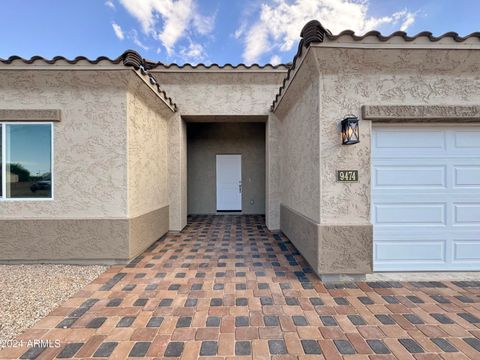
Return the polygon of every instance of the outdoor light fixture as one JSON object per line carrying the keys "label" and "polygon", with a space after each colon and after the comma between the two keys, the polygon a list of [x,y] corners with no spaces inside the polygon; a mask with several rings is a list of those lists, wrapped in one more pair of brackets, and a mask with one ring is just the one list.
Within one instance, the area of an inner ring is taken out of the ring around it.
{"label": "outdoor light fixture", "polygon": [[350,145],[359,143],[359,121],[357,117],[353,115],[346,115],[341,122],[342,145]]}

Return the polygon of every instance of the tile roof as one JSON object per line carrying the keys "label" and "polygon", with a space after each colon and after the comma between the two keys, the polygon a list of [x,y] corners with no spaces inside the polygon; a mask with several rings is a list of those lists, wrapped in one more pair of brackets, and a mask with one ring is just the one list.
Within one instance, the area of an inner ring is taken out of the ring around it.
{"label": "tile roof", "polygon": [[70,64],[75,64],[81,61],[86,61],[91,64],[97,64],[102,61],[106,61],[115,64],[120,64],[123,60],[123,54],[115,59],[112,59],[106,56],[101,56],[94,59],[90,59],[84,56],[78,56],[73,59],[69,59],[62,56],[56,56],[51,59],[47,59],[41,56],[34,56],[29,59],[24,58],[16,55],[11,56],[6,59],[0,58],[0,63],[6,64],[10,64],[15,61],[19,60],[26,64],[32,64],[37,61],[42,61],[48,64],[54,64],[60,61],[64,61]]}
{"label": "tile roof", "polygon": [[153,75],[148,71],[148,67],[144,59],[140,55],[139,53],[133,50],[127,50],[120,56],[114,59],[104,56],[97,57],[96,59],[89,59],[84,56],[79,56],[72,59],[68,59],[62,56],[56,56],[51,59],[47,59],[40,56],[34,56],[29,59],[26,59],[16,55],[8,57],[7,59],[0,58],[0,64],[4,64],[8,65],[13,63],[15,61],[20,61],[26,64],[32,64],[38,61],[43,61],[44,63],[52,65],[60,61],[63,61],[73,65],[81,61],[85,61],[94,65],[104,61],[114,64],[122,64],[127,67],[131,67],[140,74],[148,78],[149,83],[153,86],[164,101],[175,111],[177,111],[177,107],[171,98],[167,96],[166,92],[162,90],[159,84]]}
{"label": "tile roof", "polygon": [[408,42],[416,40],[421,37],[426,37],[432,42],[436,42],[446,38],[450,38],[457,42],[463,42],[467,40],[472,38],[476,38],[480,41],[480,32],[474,32],[470,34],[465,36],[461,36],[455,32],[448,32],[443,34],[439,36],[434,36],[431,32],[425,31],[419,33],[413,36],[409,36],[406,32],[402,31],[398,31],[394,32],[389,35],[384,35],[377,31],[370,31],[362,35],[357,35],[351,30],[345,30],[338,34],[334,35],[329,33],[326,34],[327,40],[334,41],[338,39],[343,36],[349,36],[355,41],[361,41],[368,37],[374,36],[380,41],[387,41],[393,38],[398,37]]}
{"label": "tile roof", "polygon": [[228,64],[220,65],[215,63],[211,64],[194,64],[186,63],[181,65],[177,64],[166,64],[142,58],[135,50],[128,50],[118,57],[114,59],[104,56],[97,57],[96,59],[89,59],[84,56],[79,56],[72,59],[68,59],[62,56],[57,56],[51,59],[47,59],[40,56],[34,56],[29,59],[26,59],[19,56],[11,56],[6,59],[0,58],[0,64],[10,64],[18,60],[26,64],[31,64],[37,61],[42,61],[48,64],[54,64],[59,61],[64,61],[70,64],[75,64],[81,61],[85,61],[91,64],[97,64],[103,61],[132,67],[143,75],[148,76],[150,84],[156,87],[158,92],[169,105],[176,111],[177,109],[176,104],[166,94],[160,87],[156,79],[148,72],[157,68],[170,69],[210,69],[214,68],[221,69],[288,69],[287,73],[279,89],[271,106],[271,110],[274,110],[286,87],[287,83],[291,78],[292,72],[296,69],[298,58],[302,55],[304,48],[307,49],[311,43],[333,42],[345,37],[349,37],[356,42],[360,42],[368,38],[374,37],[380,42],[385,42],[395,38],[400,38],[407,42],[411,42],[421,38],[426,38],[431,42],[436,42],[446,39],[451,39],[456,42],[461,43],[472,39],[476,39],[480,41],[480,32],[475,32],[465,36],[461,36],[455,32],[448,32],[439,36],[434,36],[431,32],[425,31],[412,36],[407,35],[407,33],[402,31],[396,31],[389,35],[383,35],[377,31],[370,31],[362,35],[357,35],[351,30],[345,30],[338,34],[334,35],[317,20],[311,20],[303,28],[300,35],[301,39],[298,46],[297,52],[293,59],[292,63],[274,65],[270,64],[261,65],[257,64],[246,65],[242,63],[236,65]]}
{"label": "tile roof", "polygon": [[242,63],[235,65],[228,63],[221,65],[216,63],[210,64],[202,64],[204,63],[194,64],[186,63],[181,65],[173,63],[171,64],[166,64],[161,62],[157,62],[146,60],[146,65],[147,69],[151,70],[160,67],[167,69],[173,68],[178,69],[183,69],[187,68],[194,69],[210,69],[214,68],[221,69],[281,69],[288,69],[291,65],[291,63],[274,65],[269,63],[262,65],[256,63],[248,65]]}
{"label": "tile roof", "polygon": [[271,106],[271,111],[274,111],[285,89],[287,82],[291,79],[292,73],[296,68],[298,59],[302,54],[303,50],[308,48],[311,43],[323,43],[326,39],[326,42],[333,42],[345,37],[349,37],[356,42],[360,42],[370,37],[374,37],[380,42],[384,42],[396,38],[400,38],[407,42],[411,42],[423,37],[427,38],[431,42],[436,42],[449,38],[459,43],[474,39],[480,40],[480,32],[474,32],[465,36],[461,36],[455,32],[448,32],[438,36],[434,36],[431,32],[425,31],[419,33],[413,36],[409,36],[405,31],[396,31],[389,35],[383,35],[378,31],[370,31],[362,35],[356,35],[354,31],[350,30],[345,30],[338,34],[334,35],[317,20],[310,20],[303,28],[300,35],[301,39],[299,43],[297,52],[293,60],[292,64],[288,67],[288,71]]}

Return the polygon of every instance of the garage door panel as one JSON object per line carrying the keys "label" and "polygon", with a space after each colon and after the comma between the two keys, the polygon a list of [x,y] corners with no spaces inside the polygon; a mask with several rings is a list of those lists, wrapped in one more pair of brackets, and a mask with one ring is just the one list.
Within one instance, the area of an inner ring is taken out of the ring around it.
{"label": "garage door panel", "polygon": [[480,263],[480,239],[473,240],[454,240],[453,243],[454,248],[453,255],[453,262],[460,263],[464,262],[471,263],[473,262]]}
{"label": "garage door panel", "polygon": [[480,143],[478,140],[480,136],[480,130],[470,130],[468,131],[454,131],[454,146],[459,149],[477,149],[476,154],[480,153]]}
{"label": "garage door panel", "polygon": [[375,168],[374,181],[374,185],[379,188],[391,187],[400,188],[423,187],[431,187],[444,188],[446,185],[446,166],[440,166],[419,165],[413,166],[393,166],[379,165]]}
{"label": "garage door panel", "polygon": [[375,241],[375,258],[377,262],[402,262],[404,263],[417,262],[421,263],[426,262],[445,263],[446,261],[445,240],[430,240],[430,241],[410,239],[411,240],[397,241],[399,240],[379,241]]}
{"label": "garage door panel", "polygon": [[446,143],[445,133],[442,131],[437,131],[425,128],[420,128],[415,133],[398,129],[393,130],[389,129],[380,130],[376,131],[374,138],[376,148],[381,149],[403,149],[401,150],[410,149],[445,149]]}
{"label": "garage door panel", "polygon": [[457,203],[453,204],[454,214],[454,225],[480,225],[480,202],[478,203]]}
{"label": "garage door panel", "polygon": [[480,270],[480,141],[480,126],[470,126],[466,127],[438,126],[434,130],[421,126],[401,126],[374,127],[372,139],[372,207],[371,216],[374,227],[374,270],[379,271],[465,270]]}
{"label": "garage door panel", "polygon": [[480,188],[480,165],[467,165],[463,166],[459,165],[454,167],[453,171],[454,173],[454,187],[469,187]]}
{"label": "garage door panel", "polygon": [[375,204],[374,209],[375,223],[380,226],[391,225],[415,225],[419,226],[430,225],[444,225],[446,222],[446,204],[437,203],[433,204],[415,203],[408,204],[406,203],[383,203],[381,204]]}

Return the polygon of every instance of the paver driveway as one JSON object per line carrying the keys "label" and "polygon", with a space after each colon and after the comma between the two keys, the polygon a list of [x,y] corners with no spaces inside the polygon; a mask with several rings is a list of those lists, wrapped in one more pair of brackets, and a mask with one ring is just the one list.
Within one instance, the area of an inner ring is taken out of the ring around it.
{"label": "paver driveway", "polygon": [[127,266],[115,266],[23,334],[17,340],[40,339],[58,340],[62,346],[46,348],[8,348],[0,352],[0,357],[7,358],[17,357],[42,359],[106,357],[117,358],[138,357],[195,359],[200,356],[221,358],[286,359],[432,359],[480,359],[480,281],[462,282],[363,282],[338,285],[325,285],[310,271],[304,260],[285,237],[266,231],[263,216],[190,216],[187,228],[179,234],[170,234],[158,242]]}

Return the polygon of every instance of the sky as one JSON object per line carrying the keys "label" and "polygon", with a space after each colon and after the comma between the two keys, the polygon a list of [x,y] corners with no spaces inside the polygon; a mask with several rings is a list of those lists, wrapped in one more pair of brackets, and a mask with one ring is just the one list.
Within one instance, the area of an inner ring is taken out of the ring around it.
{"label": "sky", "polygon": [[480,0],[18,0],[0,0],[0,59],[15,55],[28,58],[37,54],[47,58],[60,55],[70,58],[81,55],[93,58],[104,55],[115,58],[128,49],[137,50],[144,58],[165,63],[246,64],[284,63],[291,62],[296,52],[301,28],[308,20],[316,19],[335,34],[348,28],[360,34],[370,30],[378,30],[385,34],[401,29],[411,35],[427,30],[438,36],[452,30],[464,35],[480,30]]}
{"label": "sky", "polygon": [[51,128],[49,124],[38,124],[16,125],[7,125],[6,134],[7,132],[7,163],[18,163],[28,170],[33,176],[40,175],[51,172]]}

